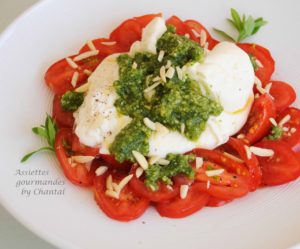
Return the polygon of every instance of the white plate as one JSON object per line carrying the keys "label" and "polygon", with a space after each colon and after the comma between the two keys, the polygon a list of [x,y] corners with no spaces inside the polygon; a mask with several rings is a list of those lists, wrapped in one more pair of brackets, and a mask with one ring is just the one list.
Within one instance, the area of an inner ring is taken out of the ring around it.
{"label": "white plate", "polygon": [[[131,248],[190,248],[285,248],[299,242],[300,218],[300,180],[282,186],[262,189],[243,198],[235,201],[221,208],[206,208],[196,214],[185,219],[174,220],[162,218],[152,209],[148,210],[139,220],[129,223],[119,223],[107,218],[98,208],[93,199],[91,191],[81,189],[70,184],[64,177],[53,155],[45,154],[34,157],[27,164],[20,164],[20,158],[27,152],[40,146],[41,141],[29,131],[32,127],[44,121],[46,111],[50,112],[52,95],[43,82],[43,74],[49,65],[58,59],[76,52],[84,42],[90,39],[107,35],[118,23],[126,18],[147,13],[163,12],[165,17],[176,14],[184,19],[193,18],[199,20],[211,30],[211,26],[228,27],[224,20],[229,14],[230,7],[234,7],[242,12],[251,14],[255,17],[262,16],[270,22],[252,40],[267,47],[271,50],[276,61],[277,68],[273,78],[292,82],[299,93],[300,87],[299,60],[300,56],[299,43],[300,20],[299,16],[300,2],[296,0],[284,1],[221,1],[214,0],[206,1],[178,0],[168,1],[154,0],[150,1],[134,0],[130,1],[70,0],[48,0],[38,4],[23,15],[0,37],[0,68],[1,82],[0,129],[1,133],[0,148],[0,195],[1,203],[19,220],[31,230],[50,242],[61,248]],[[46,189],[65,189],[64,195],[51,195],[41,196],[32,194],[28,197],[21,194],[23,189],[32,190],[38,187],[28,182],[26,186],[16,186],[19,181],[32,180],[52,180],[57,178],[65,183],[61,186],[41,186]],[[47,176],[14,175],[17,169],[24,170],[39,169],[48,172]]]}

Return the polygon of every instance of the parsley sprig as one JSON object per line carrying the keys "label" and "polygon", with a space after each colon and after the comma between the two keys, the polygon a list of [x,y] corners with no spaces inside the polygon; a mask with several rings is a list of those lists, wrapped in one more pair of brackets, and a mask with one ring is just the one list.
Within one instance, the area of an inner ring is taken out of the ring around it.
{"label": "parsley sprig", "polygon": [[41,137],[46,139],[48,143],[48,146],[41,147],[40,149],[36,150],[25,155],[21,160],[21,162],[25,162],[26,161],[33,155],[39,152],[44,151],[50,151],[54,152],[55,151],[54,148],[55,138],[57,130],[57,127],[54,120],[53,120],[49,114],[48,113],[45,122],[45,124],[40,126],[41,127],[36,127],[32,128],[32,132],[37,135]]}
{"label": "parsley sprig", "polygon": [[215,31],[225,38],[233,42],[240,42],[253,35],[257,33],[261,27],[267,24],[267,20],[266,22],[262,17],[255,19],[250,15],[251,16],[246,17],[243,13],[242,17],[235,9],[231,8],[231,15],[232,19],[228,18],[228,22],[236,29],[238,33],[238,37],[237,38],[233,38],[232,36],[221,30],[214,28]]}

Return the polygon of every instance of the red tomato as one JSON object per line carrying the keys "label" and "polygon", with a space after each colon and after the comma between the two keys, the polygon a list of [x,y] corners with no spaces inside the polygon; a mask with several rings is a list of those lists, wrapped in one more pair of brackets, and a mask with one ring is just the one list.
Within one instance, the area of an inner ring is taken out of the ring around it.
{"label": "red tomato", "polygon": [[74,124],[74,121],[73,112],[69,112],[65,111],[61,108],[61,102],[60,104],[61,96],[57,95],[55,95],[53,101],[52,117],[53,117],[58,127],[65,127],[72,128]]}
{"label": "red tomato", "polygon": [[185,25],[181,19],[180,19],[176,16],[171,16],[170,18],[166,20],[166,24],[169,25],[171,25],[175,27],[176,29],[176,33],[179,35],[184,35],[188,32]]}
{"label": "red tomato", "polygon": [[242,176],[235,174],[228,173],[226,170],[221,174],[217,176],[213,176],[211,177],[207,176],[206,172],[209,166],[215,170],[221,169],[223,168],[218,165],[209,161],[205,161],[202,167],[198,170],[196,175],[196,179],[199,183],[199,187],[201,191],[205,192],[214,197],[225,200],[238,198],[244,196],[249,192],[248,183],[248,179]]}
{"label": "red tomato", "polygon": [[130,168],[132,164],[132,162],[128,161],[122,162],[124,163],[119,163],[112,155],[106,154],[100,154],[100,157],[106,162],[108,166],[119,169],[122,168]]}
{"label": "red tomato", "polygon": [[270,149],[274,151],[274,155],[271,157],[258,157],[259,162],[262,169],[262,183],[269,186],[273,185],[277,185],[286,183],[296,179],[300,174],[300,164],[298,159],[296,155],[285,142],[279,141],[275,141],[267,140],[258,143],[254,146]]}
{"label": "red tomato", "polygon": [[223,166],[227,171],[238,174],[238,175],[249,176],[249,173],[247,169],[243,163],[240,163],[228,157],[223,153],[220,151],[214,150],[210,150],[198,148],[197,148],[192,151],[196,156],[204,157],[205,160],[211,161],[218,164]]}
{"label": "red tomato", "polygon": [[[92,42],[97,50],[99,50],[99,53],[103,56],[105,57],[112,54],[117,53],[126,52],[126,50],[120,46],[117,42],[109,40],[110,39],[104,38],[99,38],[92,41]],[[91,50],[87,44],[85,44],[80,50],[79,54],[80,53],[86,52]],[[107,44],[110,43],[112,44]]]}
{"label": "red tomato", "polygon": [[290,120],[283,125],[284,128],[289,130],[288,131],[284,131],[282,136],[281,139],[289,144],[294,152],[300,152],[300,110],[296,108],[292,107],[290,107],[281,113],[277,119],[279,123],[285,116],[290,115]]}
{"label": "red tomato", "polygon": [[177,195],[179,194],[179,187],[176,183],[172,186],[173,190],[169,189],[165,184],[159,182],[159,188],[157,191],[153,191],[144,184],[143,175],[139,178],[136,177],[136,172],[137,166],[133,165],[131,170],[131,174],[133,174],[133,177],[130,182],[130,186],[137,194],[146,198],[154,202],[160,202],[169,200],[173,198]]}
{"label": "red tomato", "polygon": [[[64,94],[67,90],[72,90],[75,88],[71,84],[72,79],[74,72],[78,72],[79,74],[76,87],[86,83],[88,76],[84,71],[85,70],[94,71],[95,69],[103,59],[103,55],[99,54],[97,56],[93,56],[89,58],[76,62],[79,67],[76,69],[72,68],[67,62],[65,58],[55,63],[49,68],[45,74],[45,81],[49,88],[56,94],[60,95]],[[78,55],[74,55],[69,57],[72,59]]]}
{"label": "red tomato", "polygon": [[239,157],[244,161],[248,168],[250,176],[250,191],[253,191],[257,189],[257,188],[261,183],[262,174],[257,157],[253,154],[252,155],[250,159],[248,159],[246,150],[245,149],[245,143],[242,141],[238,139],[234,138],[231,137],[228,142],[227,144],[238,153]]}
{"label": "red tomato", "polygon": [[245,138],[242,140],[247,144],[252,144],[258,141],[264,137],[269,131],[272,125],[269,119],[271,118],[275,118],[276,114],[276,108],[274,102],[268,94],[264,94],[255,100],[250,112],[248,119],[245,125],[239,133],[245,134]]}
{"label": "red tomato", "polygon": [[142,32],[142,28],[140,24],[136,21],[132,19],[129,19],[125,21],[119,26],[114,30],[112,32],[110,35],[109,39],[117,42],[127,51],[128,51],[131,45],[136,41],[141,39]]}
{"label": "red tomato", "polygon": [[122,189],[120,194],[119,199],[112,198],[106,195],[106,181],[107,177],[111,174],[114,182],[118,184],[122,179],[128,175],[124,172],[120,171],[109,171],[102,175],[95,178],[94,185],[94,189],[95,199],[97,203],[106,215],[113,219],[120,221],[128,221],[136,219],[142,215],[145,211],[149,205],[149,201],[142,197],[137,196],[131,189],[128,184]]}
{"label": "red tomato", "polygon": [[88,187],[88,186],[92,186],[95,173],[96,166],[92,165],[91,169],[89,171],[86,164],[76,163],[76,167],[71,165],[68,159],[71,155],[69,151],[71,148],[72,137],[73,137],[71,129],[63,128],[58,130],[55,140],[55,151],[58,159],[66,177],[73,183],[77,185]]}
{"label": "red tomato", "polygon": [[206,206],[211,207],[219,207],[224,205],[230,202],[232,202],[232,200],[225,200],[213,197],[210,197],[208,203],[207,202]]}
{"label": "red tomato", "polygon": [[204,193],[199,190],[198,185],[200,183],[194,183],[189,189],[187,195],[185,199],[183,199],[179,196],[178,196],[171,200],[164,202],[160,202],[156,204],[156,208],[160,215],[165,217],[174,218],[182,218],[190,215],[198,211],[206,205],[209,199],[210,198],[208,194]]}
{"label": "red tomato", "polygon": [[287,83],[280,81],[271,81],[272,85],[270,92],[271,96],[273,96],[276,107],[277,112],[281,112],[284,110],[294,102],[296,98],[296,93],[292,86]]}
{"label": "red tomato", "polygon": [[77,134],[73,134],[72,143],[72,151],[73,151],[81,155],[90,156],[98,156],[99,154],[99,148],[95,148],[87,146],[86,146],[80,142],[79,138],[75,135]]}
{"label": "red tomato", "polygon": [[269,83],[271,77],[274,71],[275,67],[275,62],[270,53],[267,49],[261,46],[256,44],[243,43],[241,44],[236,44],[243,50],[250,55],[254,56],[256,59],[260,61],[263,67],[258,67],[258,68],[255,73],[255,74],[261,81],[264,87],[267,83]]}
{"label": "red tomato", "polygon": [[137,17],[132,18],[139,23],[142,28],[146,26],[148,24],[156,17],[160,17],[163,15],[160,13],[156,14],[149,14]]}
{"label": "red tomato", "polygon": [[218,41],[213,38],[212,37],[208,31],[203,25],[198,22],[194,20],[186,20],[184,23],[186,27],[186,29],[189,34],[191,39],[197,42],[200,42],[199,37],[195,36],[194,32],[191,30],[195,30],[199,35],[201,32],[201,30],[204,30],[206,32],[207,36],[208,48],[211,49],[217,44],[220,42]]}

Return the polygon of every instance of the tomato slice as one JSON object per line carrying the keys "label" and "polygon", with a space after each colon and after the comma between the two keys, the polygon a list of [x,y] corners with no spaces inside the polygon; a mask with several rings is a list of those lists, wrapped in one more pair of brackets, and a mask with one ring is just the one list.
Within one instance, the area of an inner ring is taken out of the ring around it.
{"label": "tomato slice", "polygon": [[232,200],[225,200],[218,198],[214,197],[210,197],[208,203],[207,202],[206,206],[211,207],[219,207],[227,204],[228,203],[232,202]]}
{"label": "tomato slice", "polygon": [[[119,44],[115,41],[110,40],[106,38],[97,38],[99,39],[92,40],[92,42],[95,47],[103,57],[116,53],[126,52],[126,50]],[[86,43],[80,50],[79,54],[80,53],[86,52],[91,50],[89,46]]]}
{"label": "tomato slice", "polygon": [[270,91],[271,96],[273,96],[276,107],[277,112],[281,112],[283,111],[295,101],[296,97],[296,93],[292,86],[290,84],[280,81],[271,81],[272,85]]}
{"label": "tomato slice", "polygon": [[160,202],[169,200],[173,198],[177,195],[179,194],[179,187],[176,183],[171,187],[174,189],[168,189],[166,185],[160,182],[158,183],[159,187],[158,191],[154,191],[147,187],[144,183],[144,177],[142,176],[139,178],[136,177],[136,172],[137,166],[134,164],[131,169],[131,174],[133,174],[133,177],[129,183],[131,188],[139,195],[144,197],[151,201],[156,202]]}
{"label": "tomato slice", "polygon": [[95,148],[87,146],[86,146],[80,142],[80,141],[76,134],[73,134],[72,141],[72,151],[73,151],[81,155],[88,156],[98,156],[99,154],[99,148]]}
{"label": "tomato slice", "polygon": [[251,176],[250,181],[250,191],[253,191],[257,189],[257,188],[261,183],[262,174],[257,157],[253,154],[252,155],[250,159],[248,158],[247,153],[245,149],[245,143],[242,141],[238,139],[234,138],[231,137],[228,142],[227,144],[238,153],[239,157],[244,161],[248,168],[250,176]]}
{"label": "tomato slice", "polygon": [[63,128],[58,130],[55,140],[55,151],[58,159],[66,177],[73,183],[77,185],[82,186],[88,187],[93,185],[93,180],[95,176],[95,171],[96,167],[93,163],[89,171],[86,164],[76,163],[76,165],[71,164],[68,159],[71,155],[69,152],[71,146],[73,134],[71,129]]}
{"label": "tomato slice", "polygon": [[[86,83],[88,76],[85,72],[86,69],[93,72],[98,65],[103,60],[104,56],[100,54],[97,55],[87,58],[77,62],[78,68],[75,69],[70,66],[65,58],[55,63],[51,66],[49,68],[45,74],[44,78],[47,85],[54,93],[60,95],[64,94],[67,90],[75,90],[71,83],[74,73],[78,71],[78,78],[76,87]],[[69,57],[72,59],[78,55],[74,55]]]}
{"label": "tomato slice", "polygon": [[242,140],[247,144],[252,144],[258,141],[264,137],[269,131],[272,125],[270,122],[270,118],[276,118],[276,108],[274,102],[268,94],[264,94],[255,100],[250,112],[248,119],[245,125],[239,133],[245,134],[245,138]]}
{"label": "tomato slice", "polygon": [[109,154],[100,154],[100,158],[101,158],[105,161],[107,165],[114,168],[119,169],[123,168],[124,169],[130,168],[132,164],[132,162],[128,161],[122,162],[124,163],[120,163],[114,158],[115,157]]}
{"label": "tomato slice", "polygon": [[300,173],[300,163],[296,155],[285,142],[279,141],[275,141],[267,140],[258,143],[254,146],[270,149],[274,151],[274,155],[271,157],[258,157],[259,162],[262,169],[262,183],[270,186],[283,184],[294,180],[299,177]]}
{"label": "tomato slice", "polygon": [[53,117],[58,127],[66,127],[70,128],[73,127],[74,123],[74,121],[73,112],[68,112],[63,110],[61,106],[60,99],[61,101],[61,96],[57,95],[55,95],[53,101],[52,117]]}
{"label": "tomato slice", "polygon": [[142,32],[142,28],[141,26],[136,20],[132,19],[129,19],[125,21],[119,26],[114,30],[112,32],[110,35],[109,39],[117,42],[127,51],[128,51],[131,45],[136,41],[141,39]]}
{"label": "tomato slice", "polygon": [[278,123],[285,117],[290,114],[290,120],[283,125],[284,129],[287,129],[287,131],[284,131],[282,136],[280,140],[282,140],[289,144],[293,151],[296,152],[300,152],[300,110],[294,107],[289,107],[279,115],[277,119]]}
{"label": "tomato slice", "polygon": [[249,192],[248,183],[248,179],[242,176],[228,172],[224,169],[223,173],[217,176],[207,176],[206,172],[209,168],[213,168],[214,170],[223,169],[218,165],[209,161],[205,161],[200,169],[197,170],[196,179],[199,183],[199,187],[201,191],[205,192],[214,197],[225,200],[233,199],[241,197],[245,195]]}
{"label": "tomato slice", "polygon": [[217,150],[209,150],[205,149],[197,148],[191,152],[197,156],[204,157],[205,160],[211,161],[218,164],[223,166],[228,172],[239,174],[237,175],[249,176],[249,174],[248,170],[243,163],[240,163],[232,159],[227,156],[222,152]]}
{"label": "tomato slice", "polygon": [[174,15],[175,16],[171,16],[168,20],[167,18],[166,23],[167,25],[171,25],[175,27],[176,29],[176,33],[179,35],[184,35],[188,32],[185,25],[181,19]]}
{"label": "tomato slice", "polygon": [[196,183],[189,187],[189,189],[186,198],[183,199],[179,196],[178,196],[171,200],[164,202],[160,202],[155,205],[156,209],[159,213],[160,215],[164,217],[175,218],[182,218],[190,215],[198,211],[204,207],[207,203],[209,200],[209,195],[205,193],[200,191],[198,185],[200,183]]}
{"label": "tomato slice", "polygon": [[220,42],[216,40],[215,40],[204,26],[198,22],[194,20],[186,20],[184,23],[187,31],[190,36],[191,39],[197,42],[201,41],[199,40],[200,38],[196,36],[193,30],[200,34],[203,29],[206,32],[208,45],[208,49],[214,49],[212,48]]}
{"label": "tomato slice", "polygon": [[267,83],[269,83],[271,77],[274,71],[275,67],[275,62],[270,53],[267,49],[257,44],[241,43],[240,44],[236,44],[243,50],[250,55],[255,57],[255,58],[261,62],[262,66],[263,67],[258,67],[256,71],[255,70],[255,75],[260,79],[264,87]]}
{"label": "tomato slice", "polygon": [[156,17],[161,17],[162,15],[162,13],[158,13],[156,14],[147,14],[142,16],[134,17],[133,19],[139,23],[142,28],[146,26],[148,24]]}
{"label": "tomato slice", "polygon": [[113,171],[109,170],[103,175],[95,177],[94,186],[94,193],[96,202],[106,215],[111,218],[120,221],[130,221],[136,219],[142,215],[145,211],[149,205],[149,201],[145,198],[136,195],[132,190],[128,184],[121,190],[119,200],[106,195],[106,181],[108,176],[112,174],[112,181],[118,184],[122,179],[127,176],[126,172],[120,171]]}

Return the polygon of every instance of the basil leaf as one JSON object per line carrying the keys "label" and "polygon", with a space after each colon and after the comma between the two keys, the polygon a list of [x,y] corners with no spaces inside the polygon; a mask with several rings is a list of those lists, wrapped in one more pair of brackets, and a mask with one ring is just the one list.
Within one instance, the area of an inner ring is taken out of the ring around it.
{"label": "basil leaf", "polygon": [[213,29],[214,31],[220,34],[220,35],[233,42],[235,42],[235,39],[233,38],[225,32],[221,30],[214,28]]}
{"label": "basil leaf", "polygon": [[46,139],[48,139],[48,136],[46,131],[45,128],[41,127],[34,127],[33,129],[32,127],[32,132],[37,135]]}
{"label": "basil leaf", "polygon": [[47,139],[50,146],[53,147],[54,147],[54,143],[57,130],[55,122],[54,122],[49,114],[47,114],[46,122],[45,123],[45,127],[47,134],[48,139]]}
{"label": "basil leaf", "polygon": [[26,154],[21,160],[22,163],[26,161],[32,156],[37,153],[43,151],[53,151],[55,150],[51,147],[43,147],[39,149],[30,153]]}
{"label": "basil leaf", "polygon": [[235,9],[231,8],[231,14],[234,24],[235,22],[235,26],[239,32],[240,31],[243,29],[243,24],[239,14],[238,13]]}

